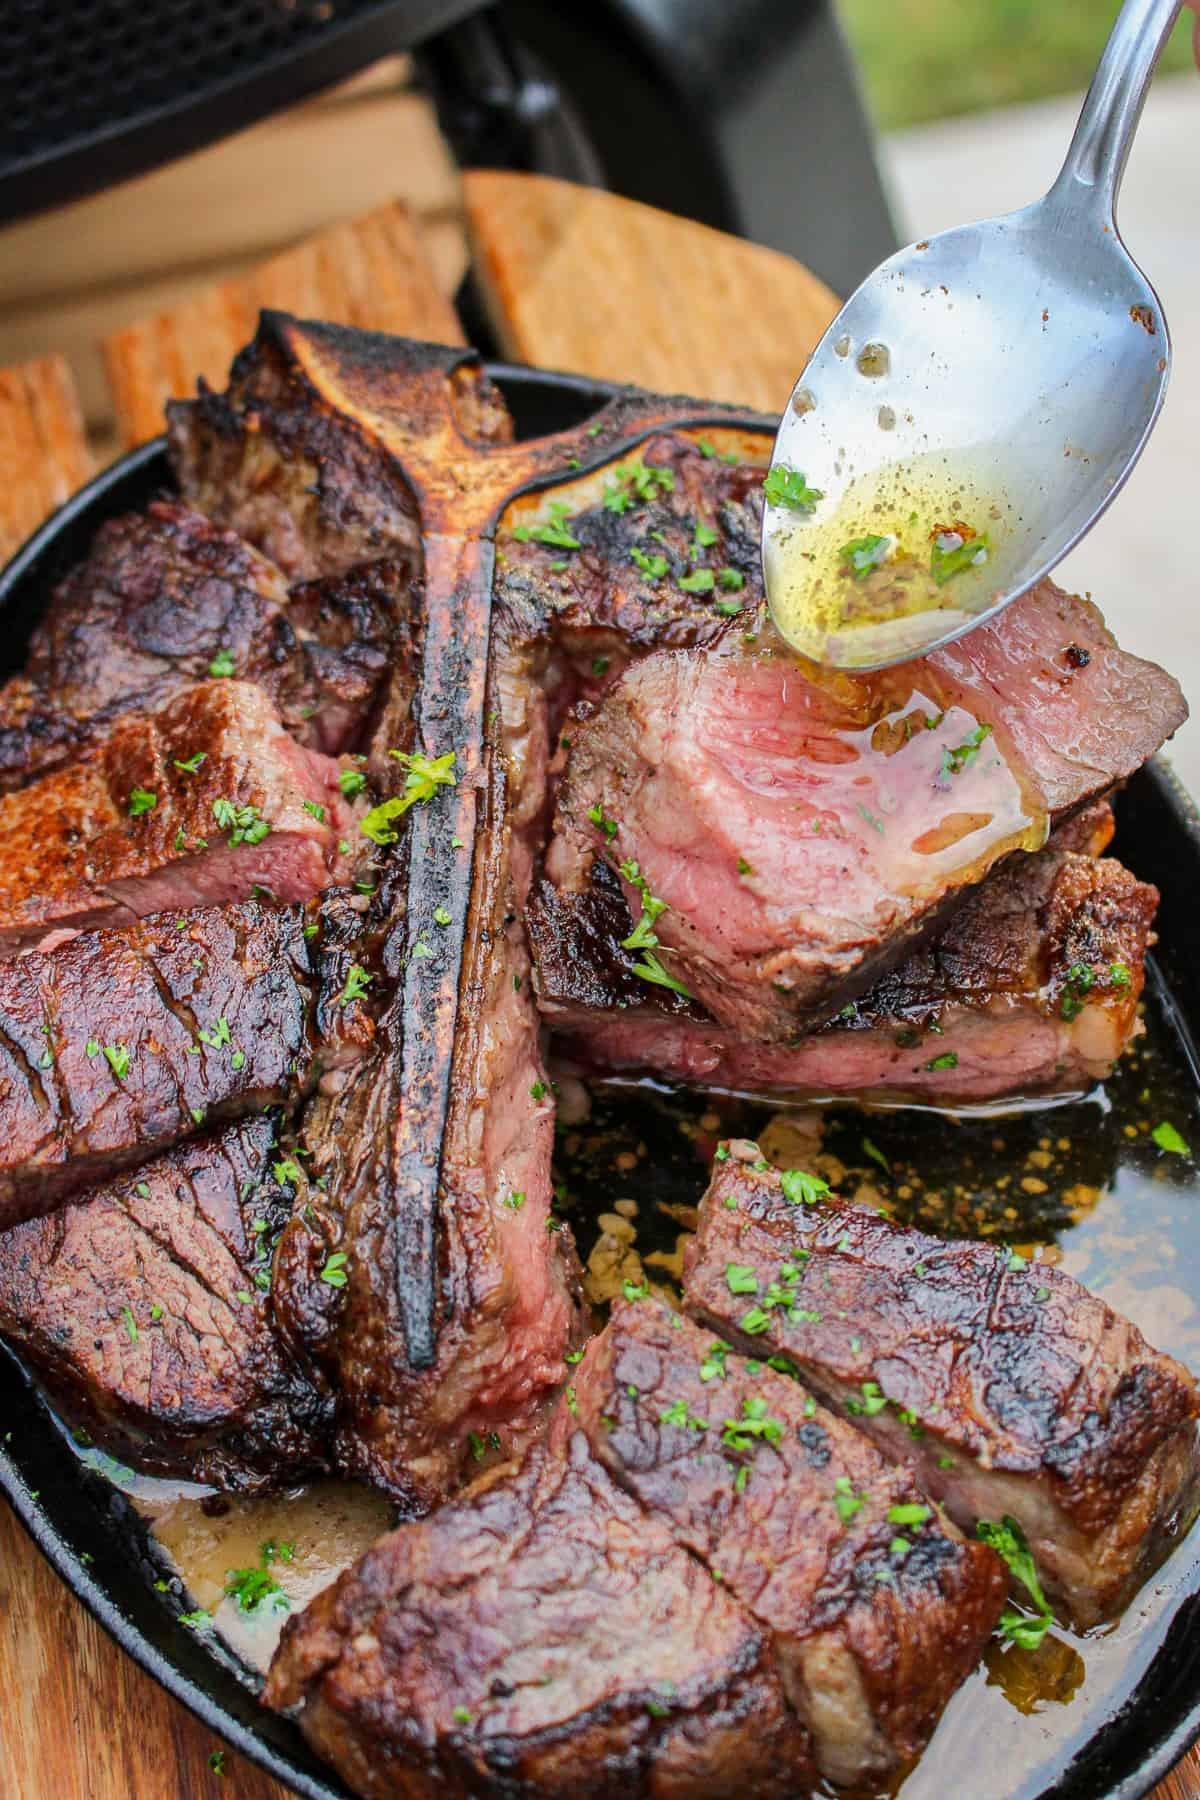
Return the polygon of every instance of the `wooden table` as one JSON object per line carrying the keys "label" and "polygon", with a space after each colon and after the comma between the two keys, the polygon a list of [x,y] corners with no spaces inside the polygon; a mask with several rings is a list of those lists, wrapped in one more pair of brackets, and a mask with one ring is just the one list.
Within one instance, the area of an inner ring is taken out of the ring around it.
{"label": "wooden table", "polygon": [[[836,305],[830,291],[791,259],[613,197],[535,178],[476,171],[463,177],[456,211],[437,224],[465,238],[501,344],[513,359],[777,410]],[[447,296],[462,264],[416,208],[386,200],[359,219],[326,229],[292,248],[208,287],[191,283],[186,298],[152,318],[114,322],[102,345],[102,362],[83,371],[83,406],[70,368],[51,339],[44,355],[0,372],[0,563],[47,512],[86,477],[95,455],[156,433],[164,399],[190,390],[198,373],[219,385],[260,304],[440,341],[461,341],[461,330]],[[284,1800],[284,1789],[223,1746],[116,1649],[51,1572],[4,1508],[0,1509],[0,1795],[18,1800],[163,1800],[236,1794],[240,1800]],[[1156,1791],[1154,1800],[1200,1797],[1200,1754],[1194,1751]],[[76,366],[78,343],[67,331],[65,348]]]}

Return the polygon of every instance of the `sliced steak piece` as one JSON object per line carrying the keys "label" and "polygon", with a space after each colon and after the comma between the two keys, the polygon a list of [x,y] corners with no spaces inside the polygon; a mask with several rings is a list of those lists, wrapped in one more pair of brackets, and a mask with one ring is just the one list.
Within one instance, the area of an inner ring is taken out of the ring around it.
{"label": "sliced steak piece", "polygon": [[290,732],[330,753],[353,747],[408,609],[407,570],[383,563],[357,577],[310,584],[290,597],[282,573],[232,532],[218,528],[189,506],[160,500],[141,513],[110,520],[101,527],[89,556],[61,582],[31,640],[25,671],[0,687],[0,785],[12,786],[69,759],[83,743],[129,712],[154,712],[179,690],[207,678],[215,661],[266,689]]}
{"label": "sliced steak piece", "polygon": [[[273,315],[264,314],[256,340],[234,360],[228,392],[217,396],[201,381],[197,400],[167,404],[168,448],[174,472],[187,501],[261,550],[294,582],[343,573],[368,563],[390,560],[415,573],[420,567],[420,526],[415,499],[400,469],[359,419],[330,405],[277,336]],[[465,362],[453,375],[451,389],[460,427],[467,436],[485,442],[507,442],[512,427],[500,397],[479,366]],[[378,337],[380,376],[395,383],[405,356],[419,360],[425,347]],[[369,334],[357,334],[356,346],[371,345]]]}
{"label": "sliced steak piece", "polygon": [[377,1797],[498,1793],[608,1800],[753,1797],[808,1792],[813,1776],[806,1734],[786,1707],[767,1635],[653,1517],[646,1517],[595,1461],[582,1432],[567,1436],[561,1420],[551,1442],[536,1446],[515,1478],[496,1480],[422,1521],[393,1531],[286,1626],[265,1690],[267,1704],[293,1711],[305,1736],[359,1795]]}
{"label": "sliced steak piece", "polygon": [[[318,944],[309,942],[306,910],[248,903],[157,916],[120,928],[69,935],[49,949],[32,951],[0,963],[0,1229],[58,1205],[66,1194],[158,1153],[195,1130],[302,1094],[316,1076],[315,1004],[318,985]],[[339,1039],[322,1043],[323,1063],[341,1061],[371,1029],[361,1007],[333,1008]]]}
{"label": "sliced steak piece", "polygon": [[48,1218],[29,1221],[0,1236],[0,1330],[17,1346],[71,1421],[86,1428],[102,1447],[152,1473],[180,1475],[236,1491],[279,1486],[327,1466],[322,1444],[332,1402],[287,1352],[273,1323],[269,1286],[272,1244],[291,1207],[272,1172],[275,1133],[269,1120],[261,1116],[188,1143],[103,1186]]}
{"label": "sliced steak piece", "polygon": [[[543,1063],[521,909],[527,889],[545,775],[545,706],[527,673],[533,647],[502,648],[493,677],[493,729],[482,791],[446,1132],[442,1146],[435,1272],[411,1265],[412,1246],[396,1223],[409,1173],[395,1164],[396,1119],[412,1099],[402,1088],[405,1017],[404,966],[436,970],[444,939],[436,916],[407,925],[402,865],[385,883],[375,906],[381,945],[364,959],[382,970],[391,994],[380,1014],[375,1049],[337,1090],[314,1099],[301,1126],[314,1182],[311,1224],[297,1218],[289,1229],[284,1262],[296,1294],[279,1302],[344,1401],[335,1448],[342,1470],[378,1484],[414,1511],[427,1508],[472,1467],[472,1439],[499,1437],[510,1455],[537,1428],[563,1376],[563,1357],[580,1330],[576,1259],[568,1230],[550,1230],[554,1106]],[[436,1346],[424,1360],[413,1355],[404,1330],[403,1288],[437,1278]],[[346,1285],[335,1289],[312,1279],[329,1255],[345,1255]]]}
{"label": "sliced steak piece", "polygon": [[[687,1308],[726,1338],[760,1355],[783,1354],[827,1404],[853,1408],[859,1428],[916,1469],[923,1485],[964,1529],[1011,1515],[1022,1526],[1047,1592],[1067,1620],[1085,1628],[1116,1614],[1190,1520],[1196,1504],[1197,1460],[1195,1421],[1200,1412],[1195,1382],[1176,1361],[1151,1349],[1137,1329],[1064,1273],[983,1243],[939,1240],[855,1206],[793,1204],[752,1143],[730,1144],[701,1207],[698,1232],[684,1263]],[[888,1404],[863,1406],[873,1392]]]}
{"label": "sliced steak piece", "polygon": [[932,657],[880,675],[817,685],[766,628],[750,646],[737,629],[706,650],[656,652],[631,668],[574,737],[547,871],[559,886],[579,891],[595,854],[627,867],[666,908],[652,923],[669,971],[719,1022],[747,1035],[786,1042],[863,991],[1006,853],[1041,846],[1049,820],[1070,814],[1132,772],[1187,716],[1177,684],[1161,670],[1119,651],[1093,606],[1044,583],[1008,610],[1001,627],[984,626]]}
{"label": "sliced steak piece", "polygon": [[827,1024],[790,1045],[757,1040],[718,1025],[693,1003],[632,974],[637,955],[620,947],[634,926],[626,903],[607,865],[598,865],[584,894],[565,894],[543,880],[527,913],[541,1007],[554,1032],[558,1062],[577,1073],[647,1073],[692,1087],[810,1099],[833,1096],[962,1104],[1018,1096],[1081,1091],[1105,1078],[1139,1027],[1137,1011],[1158,895],[1116,863],[1053,848],[1002,867],[968,897],[936,938],[910,956]]}
{"label": "sliced steak piece", "polygon": [[811,1733],[818,1772],[840,1786],[875,1783],[895,1775],[924,1748],[949,1697],[974,1667],[998,1619],[1007,1589],[1007,1573],[994,1554],[941,1519],[906,1469],[887,1460],[853,1427],[821,1407],[799,1382],[756,1361],[747,1362],[656,1300],[619,1304],[574,1376],[578,1417],[599,1459],[644,1512],[701,1562],[771,1635],[789,1702]]}
{"label": "sliced steak piece", "polygon": [[34,942],[50,927],[102,925],[199,903],[244,900],[261,887],[282,902],[303,900],[349,875],[349,854],[341,848],[359,839],[355,814],[339,792],[337,765],[320,753],[299,747],[287,736],[264,693],[247,682],[216,680],[183,691],[152,718],[126,718],[65,767],[0,798],[0,955]]}

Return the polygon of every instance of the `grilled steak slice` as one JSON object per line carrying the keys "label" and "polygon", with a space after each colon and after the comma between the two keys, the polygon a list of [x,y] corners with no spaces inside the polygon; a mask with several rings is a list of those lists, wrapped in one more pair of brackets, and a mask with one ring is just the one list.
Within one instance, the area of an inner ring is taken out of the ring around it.
{"label": "grilled steak slice", "polygon": [[285,1627],[264,1694],[269,1705],[295,1711],[303,1734],[362,1796],[473,1796],[488,1792],[614,1800],[640,1796],[752,1797],[807,1792],[813,1776],[806,1734],[786,1707],[767,1635],[654,1518],[645,1516],[595,1461],[581,1432],[568,1436],[561,1421],[550,1443],[536,1446],[515,1478],[497,1480],[425,1519],[392,1532]]}
{"label": "grilled steak slice", "polygon": [[760,1041],[715,1024],[693,1003],[632,974],[637,955],[620,947],[634,926],[616,878],[600,863],[582,895],[565,894],[543,880],[527,913],[541,1008],[555,1032],[558,1061],[578,1073],[650,1073],[688,1086],[805,1098],[837,1096],[963,1104],[1004,1097],[1080,1091],[1106,1076],[1134,1033],[1157,894],[1115,862],[1052,848],[1008,864],[973,891],[931,944],[918,949],[833,1020],[791,1045]]}
{"label": "grilled steak slice", "polygon": [[[546,1402],[562,1380],[562,1359],[579,1329],[576,1265],[569,1231],[550,1231],[553,1102],[542,1061],[521,910],[528,884],[545,771],[545,707],[527,672],[535,649],[525,644],[500,650],[491,686],[494,730],[481,799],[470,916],[464,953],[437,1226],[438,1315],[435,1352],[423,1367],[411,1356],[403,1325],[401,1286],[422,1276],[405,1265],[412,1248],[397,1229],[397,1195],[405,1178],[394,1169],[395,1120],[410,1099],[401,1089],[404,1018],[403,961],[436,964],[441,928],[433,917],[406,927],[400,869],[378,896],[380,946],[363,957],[394,989],[380,1016],[375,1050],[338,1090],[313,1100],[302,1127],[310,1174],[323,1188],[312,1196],[312,1225],[298,1218],[289,1229],[287,1268],[296,1271],[300,1298],[280,1300],[296,1331],[343,1398],[336,1448],[341,1469],[379,1484],[412,1510],[426,1509],[471,1465],[471,1436],[499,1435],[509,1454],[540,1424]],[[311,1277],[329,1255],[346,1255],[346,1286],[321,1290]]]}
{"label": "grilled steak slice", "polygon": [[885,1459],[857,1430],[823,1408],[794,1378],[727,1352],[725,1344],[653,1299],[619,1304],[575,1375],[578,1416],[598,1458],[643,1511],[708,1568],[772,1637],[789,1702],[811,1732],[818,1772],[842,1786],[891,1777],[922,1750],[951,1694],[975,1666],[1001,1612],[1008,1576],[995,1555],[942,1520],[905,1469]]}
{"label": "grilled steak slice", "polygon": [[[299,907],[274,908],[248,903],[157,916],[120,928],[70,935],[50,949],[29,952],[0,964],[0,1229],[57,1205],[70,1192],[158,1153],[196,1130],[303,1093],[315,1076],[316,947],[306,936],[307,913]],[[360,1007],[332,1009],[339,1038],[322,1043],[324,1065],[343,1059],[370,1030]]]}
{"label": "grilled steak slice", "polygon": [[[685,1261],[685,1301],[695,1316],[756,1355],[782,1354],[831,1406],[854,1404],[859,1427],[916,1469],[923,1485],[964,1529],[1009,1515],[1022,1525],[1046,1590],[1066,1619],[1085,1628],[1117,1612],[1189,1520],[1196,1504],[1198,1392],[1190,1375],[1174,1360],[1151,1349],[1137,1329],[1064,1273],[1048,1265],[1030,1265],[987,1243],[942,1241],[895,1225],[865,1207],[790,1204],[777,1173],[760,1166],[756,1145],[730,1144],[701,1207],[699,1229]],[[864,1408],[862,1396],[875,1390],[888,1401],[882,1408]]]}
{"label": "grilled steak slice", "polygon": [[181,1475],[236,1491],[281,1485],[326,1465],[321,1443],[331,1408],[329,1398],[289,1355],[273,1323],[268,1283],[272,1243],[289,1211],[289,1201],[271,1172],[275,1138],[270,1121],[261,1116],[194,1140],[102,1186],[48,1218],[33,1220],[0,1235],[0,1329],[22,1352],[67,1415],[107,1449],[149,1472]]}
{"label": "grilled steak slice", "polygon": [[667,909],[653,922],[669,970],[722,1025],[785,1043],[859,994],[1004,854],[1040,845],[1048,819],[1068,815],[1134,770],[1186,716],[1178,687],[1167,674],[1118,650],[1093,607],[1044,583],[1007,611],[1001,629],[985,625],[932,657],[883,674],[817,686],[765,628],[751,647],[738,629],[707,650],[657,652],[631,667],[574,738],[547,870],[559,886],[579,891],[595,854],[630,867]]}
{"label": "grilled steak slice", "polygon": [[[234,360],[228,392],[215,396],[202,381],[196,401],[168,403],[168,451],[181,491],[192,504],[263,551],[294,582],[341,573],[387,559],[415,573],[420,566],[420,526],[414,497],[402,473],[361,422],[330,405],[265,324],[252,344]],[[502,401],[478,365],[464,364],[453,376],[452,391],[461,428],[467,436],[485,442],[507,442],[512,428]],[[380,373],[391,372],[410,351],[419,356],[423,347],[378,338]]]}
{"label": "grilled steak slice", "polygon": [[339,793],[337,765],[320,753],[299,747],[286,735],[263,692],[247,682],[213,681],[183,691],[152,718],[127,718],[65,768],[44,776],[19,792],[0,795],[0,953],[12,953],[53,926],[104,925],[194,904],[246,899],[260,886],[282,902],[303,900],[347,875],[349,863],[339,844],[358,835],[354,813]]}
{"label": "grilled steak slice", "polygon": [[129,712],[154,711],[183,688],[205,679],[217,658],[268,692],[290,732],[330,753],[352,746],[370,706],[407,604],[407,571],[383,563],[353,578],[309,584],[290,597],[281,572],[231,532],[220,529],[187,505],[164,501],[102,525],[89,556],[62,581],[31,641],[25,672],[0,688],[0,785],[12,786],[69,759],[84,742]]}

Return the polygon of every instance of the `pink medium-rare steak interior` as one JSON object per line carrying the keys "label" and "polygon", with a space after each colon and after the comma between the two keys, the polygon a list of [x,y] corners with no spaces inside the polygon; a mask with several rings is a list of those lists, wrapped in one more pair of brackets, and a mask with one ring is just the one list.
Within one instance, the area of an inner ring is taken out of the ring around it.
{"label": "pink medium-rare steak interior", "polygon": [[[1013,644],[986,626],[935,657],[874,677],[816,684],[774,635],[764,630],[751,644],[733,630],[711,649],[654,653],[628,671],[574,738],[547,871],[561,887],[579,888],[596,853],[630,869],[665,908],[653,923],[669,972],[721,1023],[757,1037],[784,1040],[837,1011],[1006,853],[1039,848],[1053,819],[1078,808],[1133,771],[1187,715],[1177,684],[1162,671],[1118,650],[1095,608],[1044,583],[1004,615]],[[641,905],[636,885],[627,883],[632,909]]]}
{"label": "pink medium-rare steak interior", "polygon": [[69,764],[0,799],[0,951],[11,953],[55,925],[79,926],[114,923],[173,908],[249,899],[258,888],[282,902],[303,900],[347,875],[359,836],[355,813],[340,792],[336,762],[298,745],[285,733],[266,695],[251,683],[217,680],[183,691],[155,715],[126,718]]}

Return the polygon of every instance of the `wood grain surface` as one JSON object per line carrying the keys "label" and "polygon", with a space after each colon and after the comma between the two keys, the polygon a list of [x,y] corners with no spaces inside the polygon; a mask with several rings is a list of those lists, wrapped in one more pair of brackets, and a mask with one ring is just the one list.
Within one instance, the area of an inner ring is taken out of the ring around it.
{"label": "wood grain surface", "polygon": [[[789,259],[628,202],[537,178],[477,171],[464,181],[470,230],[496,328],[510,354],[531,362],[770,407],[781,406],[809,347],[829,319],[836,302],[822,284]],[[4,1507],[0,1508],[0,1800],[285,1800],[285,1790],[220,1743],[115,1648],[59,1581]],[[107,353],[124,427],[131,440],[150,430],[164,393],[178,389],[190,358],[217,377],[256,293],[303,312],[344,301],[345,315],[366,323],[373,283],[381,282],[388,328],[449,336],[458,326],[429,280],[407,212],[385,208],[253,273],[235,294],[226,283],[116,337]],[[52,357],[0,373],[0,559],[89,471],[78,406],[63,362]],[[1200,1800],[1200,1757],[1194,1750],[1156,1790],[1153,1800]],[[309,166],[310,151],[295,145],[296,166]]]}

